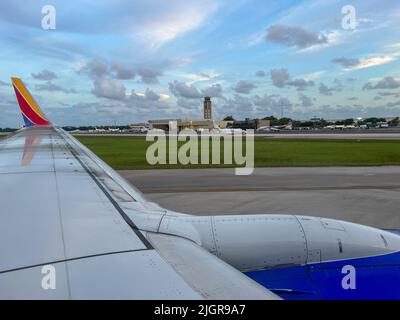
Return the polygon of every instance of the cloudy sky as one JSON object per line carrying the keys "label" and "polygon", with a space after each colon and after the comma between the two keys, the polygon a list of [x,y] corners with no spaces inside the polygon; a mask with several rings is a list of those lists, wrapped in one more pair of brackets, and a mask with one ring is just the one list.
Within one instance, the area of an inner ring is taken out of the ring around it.
{"label": "cloudy sky", "polygon": [[[21,121],[9,80],[11,76],[21,76],[49,118],[59,125],[71,125],[122,124],[162,118],[201,118],[202,98],[206,95],[213,97],[213,110],[215,119],[230,115],[238,119],[247,117],[286,116],[301,119],[313,117],[335,118],[400,115],[400,4],[398,0],[323,1],[255,0],[121,0],[73,1],[38,1],[6,0],[0,2],[0,105],[3,110],[0,120],[0,126],[19,126]],[[52,4],[56,10],[56,30],[42,29],[42,6]],[[351,4],[356,10],[356,22],[351,29],[343,28],[342,6]]]}

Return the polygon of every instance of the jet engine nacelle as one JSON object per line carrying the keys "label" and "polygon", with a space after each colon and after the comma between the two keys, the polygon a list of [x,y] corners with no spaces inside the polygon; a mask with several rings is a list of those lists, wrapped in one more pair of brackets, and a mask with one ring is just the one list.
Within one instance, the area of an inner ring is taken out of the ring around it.
{"label": "jet engine nacelle", "polygon": [[330,219],[313,217],[289,215],[271,215],[241,215],[196,217],[192,216],[164,216],[159,226],[159,232],[175,235],[191,239],[236,268],[242,271],[291,266],[381,255],[400,250],[400,236],[386,231],[353,223]]}

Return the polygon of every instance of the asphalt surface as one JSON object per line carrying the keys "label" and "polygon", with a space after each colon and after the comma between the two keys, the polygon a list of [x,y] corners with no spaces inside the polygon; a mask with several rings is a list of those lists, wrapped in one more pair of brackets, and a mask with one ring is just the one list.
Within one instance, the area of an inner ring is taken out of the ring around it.
{"label": "asphalt surface", "polygon": [[[389,129],[348,130],[300,130],[302,131],[294,130],[288,130],[277,132],[256,133],[255,137],[261,137],[283,139],[339,139],[362,140],[400,140],[400,129],[396,128],[387,128]],[[141,136],[145,137],[147,134],[117,133],[110,134],[108,133],[74,133],[75,136],[134,136],[138,137]]]}
{"label": "asphalt surface", "polygon": [[234,169],[133,170],[119,171],[126,179],[145,193],[152,200],[169,209],[198,215],[219,214],[247,214],[262,213],[299,214],[334,218],[382,228],[400,228],[400,166],[386,166],[384,167],[345,167],[311,168],[259,168],[250,176],[234,176]]}

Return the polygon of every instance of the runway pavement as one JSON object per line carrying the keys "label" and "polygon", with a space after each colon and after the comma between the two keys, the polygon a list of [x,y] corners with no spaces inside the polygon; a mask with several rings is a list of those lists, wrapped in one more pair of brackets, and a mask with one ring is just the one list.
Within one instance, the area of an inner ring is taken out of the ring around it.
{"label": "runway pavement", "polygon": [[400,228],[400,166],[386,166],[384,167],[345,167],[311,168],[259,168],[250,176],[235,176],[233,169],[134,170],[119,171],[126,179],[145,193],[152,200],[169,209],[198,215],[217,214],[239,214],[266,213],[299,214],[335,218],[382,228]]}
{"label": "runway pavement", "polygon": [[[400,129],[390,129],[379,129],[357,130],[312,130],[308,131],[288,130],[270,133],[269,132],[263,133],[256,133],[255,137],[260,137],[282,139],[322,139],[367,140],[400,140]],[[145,137],[147,134],[118,133],[74,133],[74,136],[124,136]]]}

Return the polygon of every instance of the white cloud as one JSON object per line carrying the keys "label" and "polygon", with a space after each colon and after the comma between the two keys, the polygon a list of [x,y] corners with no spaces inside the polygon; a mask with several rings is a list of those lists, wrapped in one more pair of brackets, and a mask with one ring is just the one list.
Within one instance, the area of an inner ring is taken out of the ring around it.
{"label": "white cloud", "polygon": [[[143,50],[150,48],[157,48],[170,41],[207,23],[214,13],[225,4],[226,0],[109,0],[101,0],[94,4],[84,0],[78,11],[75,3],[58,1],[56,10],[63,13],[61,31],[45,37],[41,33],[38,38],[28,37],[30,42],[40,49],[44,46],[47,51],[53,48],[53,54],[64,55],[68,54],[74,56],[81,52],[87,45],[80,46],[76,41],[70,41],[70,35],[74,33],[82,35],[95,34],[110,35],[111,37],[124,36],[133,40],[139,40]],[[40,8],[34,1],[27,3],[21,0],[16,0],[11,2],[0,1],[0,23],[7,22],[40,30]],[[50,38],[53,46],[47,46]],[[57,51],[53,47],[56,42],[58,46]],[[127,48],[132,44],[126,43]],[[59,50],[60,47],[65,51]]]}
{"label": "white cloud", "polygon": [[264,42],[265,40],[265,32],[263,29],[262,31],[256,32],[252,34],[249,35],[245,41],[247,47],[252,47]]}
{"label": "white cloud", "polygon": [[101,77],[94,80],[93,85],[94,83],[94,87],[92,91],[92,92],[95,96],[100,97],[109,98],[107,99],[123,100],[126,96],[126,89],[124,85],[119,81],[118,80]]}
{"label": "white cloud", "polygon": [[386,46],[383,48],[388,51],[393,51],[400,50],[400,42],[396,42],[398,43],[394,43]]}
{"label": "white cloud", "polygon": [[221,75],[221,74],[212,69],[210,70],[206,70],[202,72],[198,73],[179,73],[176,75],[186,79],[188,84],[193,84],[197,82],[206,81],[212,80],[213,79]]}
{"label": "white cloud", "polygon": [[373,67],[385,64],[395,60],[394,56],[388,55],[383,55],[379,56],[374,56],[368,57],[361,59],[360,60],[359,64],[354,67],[349,69],[350,70],[357,70],[366,68]]}
{"label": "white cloud", "polygon": [[187,1],[169,0],[165,10],[159,10],[157,15],[138,23],[133,26],[133,34],[146,42],[150,47],[155,49],[185,33],[192,31],[205,23],[209,17],[215,13],[220,6],[217,1],[206,0],[204,1],[195,1],[189,0]]}
{"label": "white cloud", "polygon": [[309,73],[299,76],[299,78],[302,78],[308,81],[312,80],[316,80],[320,78],[322,75],[326,73],[326,70],[319,70],[321,71],[317,71],[310,73]]}
{"label": "white cloud", "polygon": [[400,42],[396,42],[398,43],[395,43],[388,45],[384,47],[384,51],[389,52],[390,52],[390,55],[394,57],[399,57],[400,55]]}
{"label": "white cloud", "polygon": [[160,93],[160,101],[165,101],[171,98],[170,97],[168,94]]}

